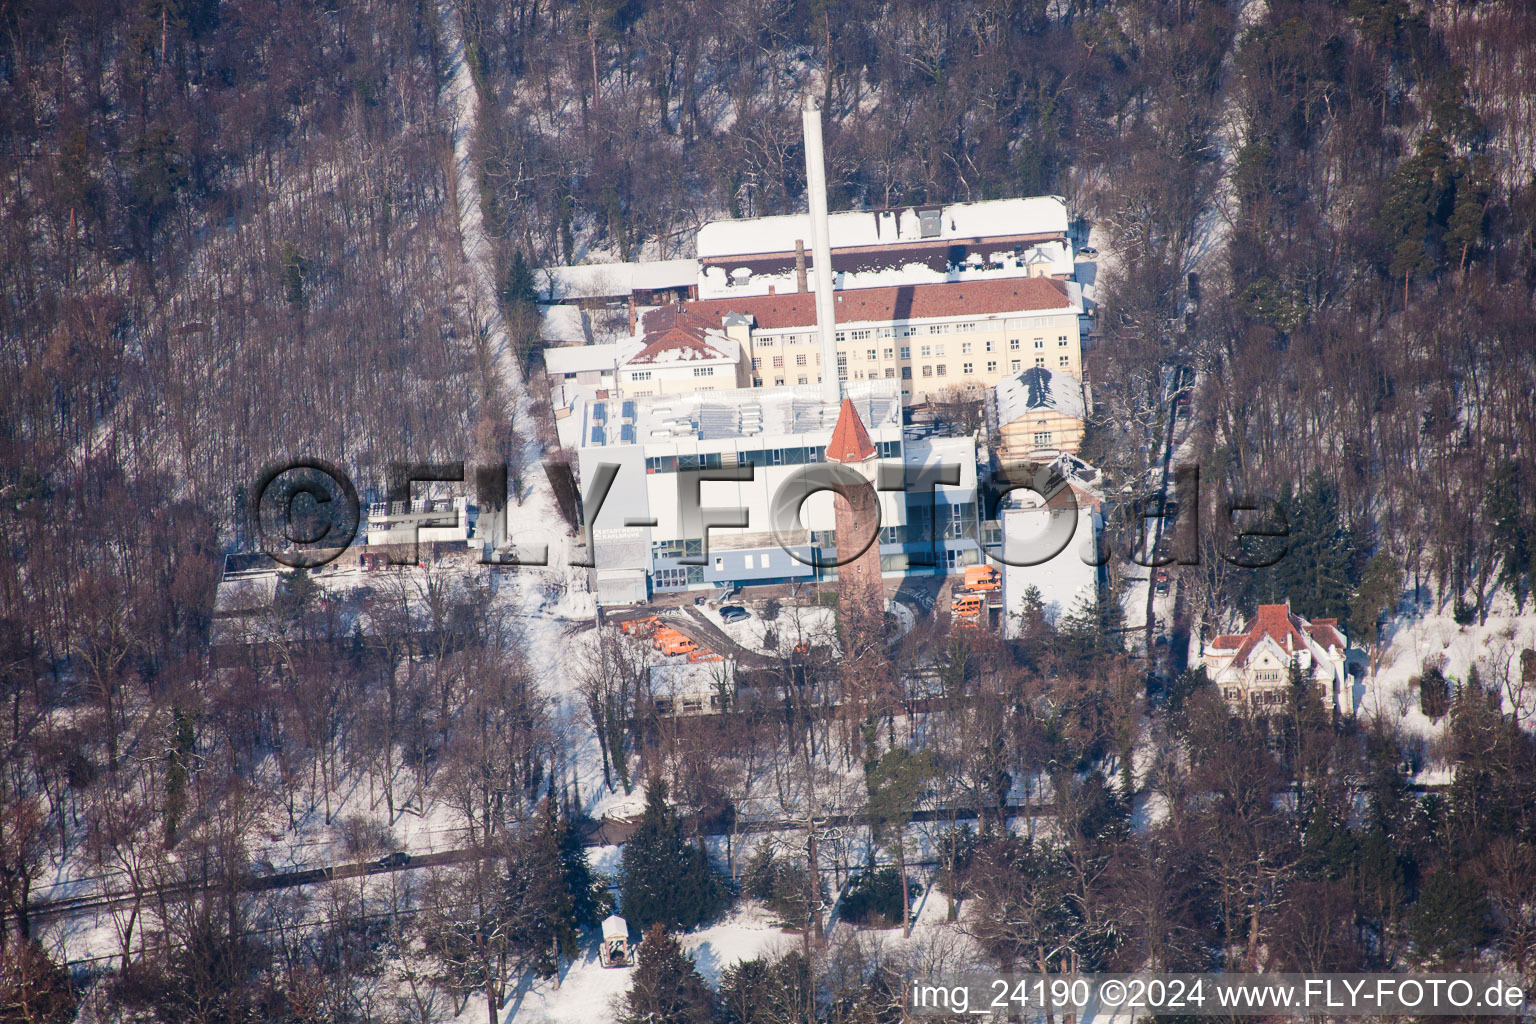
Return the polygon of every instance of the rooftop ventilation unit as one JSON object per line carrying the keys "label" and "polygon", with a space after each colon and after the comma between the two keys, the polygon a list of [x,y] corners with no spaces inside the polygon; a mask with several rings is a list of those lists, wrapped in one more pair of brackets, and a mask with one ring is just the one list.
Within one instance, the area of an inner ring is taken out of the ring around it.
{"label": "rooftop ventilation unit", "polygon": [[918,212],[919,221],[920,237],[925,238],[939,237],[942,229],[941,218],[941,210],[934,209],[932,210],[922,210]]}

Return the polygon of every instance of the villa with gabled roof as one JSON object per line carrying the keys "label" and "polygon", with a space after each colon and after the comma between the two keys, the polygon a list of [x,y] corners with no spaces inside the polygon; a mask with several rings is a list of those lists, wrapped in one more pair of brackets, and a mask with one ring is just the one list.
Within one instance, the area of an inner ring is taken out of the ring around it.
{"label": "villa with gabled roof", "polygon": [[1242,632],[1216,636],[1204,647],[1200,661],[1228,704],[1239,710],[1258,713],[1277,711],[1285,707],[1293,668],[1318,687],[1325,706],[1336,709],[1346,682],[1345,668],[1347,643],[1334,618],[1308,620],[1292,612],[1288,603],[1260,605]]}

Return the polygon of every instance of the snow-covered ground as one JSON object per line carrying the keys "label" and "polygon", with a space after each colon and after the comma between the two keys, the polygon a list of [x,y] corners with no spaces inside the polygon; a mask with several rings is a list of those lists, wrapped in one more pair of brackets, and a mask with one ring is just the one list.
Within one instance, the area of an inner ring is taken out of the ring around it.
{"label": "snow-covered ground", "polygon": [[[1447,608],[1439,612],[1429,607],[1419,611],[1409,610],[1392,624],[1389,641],[1378,659],[1377,671],[1357,686],[1354,696],[1358,715],[1380,717],[1429,742],[1442,737],[1447,719],[1430,720],[1421,710],[1416,682],[1427,664],[1437,664],[1453,686],[1468,679],[1474,666],[1483,684],[1500,688],[1505,710],[1515,715],[1526,729],[1536,728],[1536,685],[1522,685],[1521,651],[1536,650],[1536,611],[1529,603],[1522,614],[1503,592],[1493,601],[1494,612],[1483,625],[1458,626]],[[1438,777],[1419,779],[1424,782],[1445,781]]]}
{"label": "snow-covered ground", "polygon": [[[721,618],[719,609],[706,605],[695,609],[739,645],[755,652],[773,655],[788,655],[800,644],[823,646],[835,644],[835,614],[830,607],[790,605],[786,603],[773,621],[764,620],[758,609],[749,609],[749,619],[728,623]],[[766,642],[770,634],[777,643],[770,645]]]}

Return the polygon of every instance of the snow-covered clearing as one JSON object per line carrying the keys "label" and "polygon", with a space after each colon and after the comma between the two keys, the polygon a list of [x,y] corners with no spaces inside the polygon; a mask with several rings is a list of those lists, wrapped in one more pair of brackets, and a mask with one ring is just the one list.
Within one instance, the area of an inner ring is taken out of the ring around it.
{"label": "snow-covered clearing", "polygon": [[[1353,694],[1358,715],[1378,716],[1431,745],[1443,736],[1448,718],[1431,719],[1421,711],[1417,681],[1427,665],[1437,665],[1454,687],[1467,681],[1475,668],[1482,685],[1499,689],[1505,711],[1515,715],[1525,729],[1536,728],[1536,685],[1525,684],[1522,679],[1521,652],[1536,649],[1536,611],[1529,606],[1522,612],[1501,591],[1485,624],[1458,625],[1448,610],[1410,610],[1398,618],[1391,628],[1389,641],[1380,654],[1375,675],[1368,672]],[[1447,782],[1448,769],[1430,767],[1417,782]]]}

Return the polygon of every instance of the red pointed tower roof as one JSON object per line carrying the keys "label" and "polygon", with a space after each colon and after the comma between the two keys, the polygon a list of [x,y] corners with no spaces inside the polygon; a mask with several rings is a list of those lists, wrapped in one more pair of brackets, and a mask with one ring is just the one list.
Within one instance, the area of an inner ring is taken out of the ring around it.
{"label": "red pointed tower roof", "polygon": [[844,397],[837,422],[826,448],[826,461],[841,463],[862,463],[876,455],[876,449],[852,401]]}

